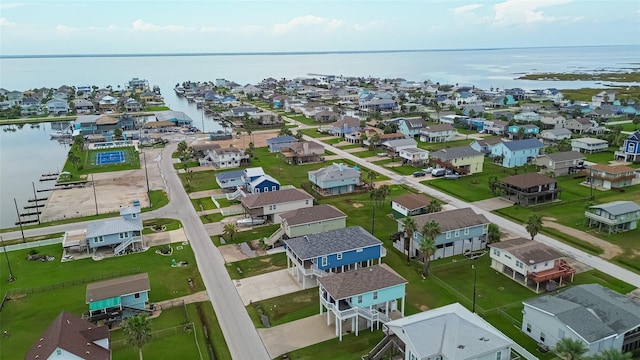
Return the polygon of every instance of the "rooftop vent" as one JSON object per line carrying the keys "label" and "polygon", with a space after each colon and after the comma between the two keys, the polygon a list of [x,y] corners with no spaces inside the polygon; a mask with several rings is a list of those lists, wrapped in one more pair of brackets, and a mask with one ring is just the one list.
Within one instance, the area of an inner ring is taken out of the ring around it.
{"label": "rooftop vent", "polygon": [[457,348],[460,349],[464,349],[465,347],[465,345],[458,345]]}

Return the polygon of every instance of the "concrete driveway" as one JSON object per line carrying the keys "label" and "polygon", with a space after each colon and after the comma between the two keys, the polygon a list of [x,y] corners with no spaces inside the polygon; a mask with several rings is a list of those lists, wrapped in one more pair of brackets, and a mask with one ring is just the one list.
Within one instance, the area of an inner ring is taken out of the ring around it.
{"label": "concrete driveway", "polygon": [[[257,329],[258,333],[264,344],[270,357],[276,358],[286,353],[315,344],[335,338],[335,325],[326,325],[326,312],[323,316],[319,314],[270,328],[263,328]],[[319,358],[324,356],[318,356]]]}
{"label": "concrete driveway", "polygon": [[492,211],[508,207],[514,205],[513,201],[508,200],[501,197],[496,197],[487,199],[474,202],[470,203],[484,210],[488,211]]}
{"label": "concrete driveway", "polygon": [[289,274],[287,269],[280,270],[268,273],[234,281],[237,290],[245,306],[251,303],[303,290],[302,286]]}

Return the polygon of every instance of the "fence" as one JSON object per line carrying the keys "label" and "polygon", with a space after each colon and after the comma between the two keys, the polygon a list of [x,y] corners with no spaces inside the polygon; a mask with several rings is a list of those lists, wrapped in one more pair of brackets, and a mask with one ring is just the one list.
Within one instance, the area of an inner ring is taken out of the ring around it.
{"label": "fence", "polygon": [[[55,244],[61,244],[63,240],[63,236],[58,238],[50,239],[30,242],[14,244],[5,246],[7,252],[18,250],[26,249],[43,246]],[[0,253],[4,252],[4,248],[0,247]]]}
{"label": "fence", "polygon": [[103,274],[95,276],[88,278],[84,278],[76,280],[73,280],[61,283],[47,285],[39,287],[23,289],[13,289],[8,292],[9,299],[19,297],[24,295],[43,292],[61,288],[73,286],[97,281],[119,277],[123,276],[136,274],[140,273],[140,268],[136,268],[118,272]]}
{"label": "fence", "polygon": [[5,293],[2,299],[2,301],[0,301],[0,311],[2,311],[2,309],[6,301],[9,300],[9,296],[8,292],[6,293]]}

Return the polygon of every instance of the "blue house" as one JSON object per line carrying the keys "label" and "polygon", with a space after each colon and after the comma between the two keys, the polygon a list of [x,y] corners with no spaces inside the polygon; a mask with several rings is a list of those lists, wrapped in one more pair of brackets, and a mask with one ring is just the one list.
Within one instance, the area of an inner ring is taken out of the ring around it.
{"label": "blue house", "polygon": [[524,133],[524,136],[528,138],[532,137],[536,137],[539,134],[540,130],[538,126],[530,124],[527,124],[523,125],[512,125],[508,126],[508,132],[510,137],[513,138],[517,136],[520,129],[523,129]]}
{"label": "blue house", "polygon": [[401,119],[398,123],[398,132],[402,133],[409,137],[419,136],[421,129],[426,128],[426,123],[424,119],[418,118],[413,118],[409,119]]}
{"label": "blue house", "polygon": [[[416,257],[420,256],[419,249],[419,244],[422,240],[423,236],[421,232],[425,224],[434,221],[439,224],[440,232],[436,237],[436,250],[430,259],[438,259],[448,257],[486,248],[489,220],[483,215],[477,214],[470,208],[459,209],[428,214],[418,215],[413,217],[416,223],[418,230],[414,232],[413,238],[407,244],[404,236],[394,241],[393,247],[406,254],[408,250],[411,257]],[[398,231],[401,232],[405,230],[401,219],[398,220]]]}
{"label": "blue house", "polygon": [[218,185],[219,185],[221,189],[235,189],[239,186],[245,185],[243,180],[244,174],[244,170],[235,170],[231,171],[216,173],[216,181]]}
{"label": "blue house", "polygon": [[515,140],[506,142],[502,142],[496,145],[492,150],[491,157],[501,160],[502,166],[510,168],[523,165],[527,163],[532,159],[534,159],[539,155],[539,151],[544,145],[537,139],[524,139],[522,140]]}
{"label": "blue house", "polygon": [[116,219],[109,219],[94,221],[87,225],[84,244],[80,241],[72,239],[63,242],[64,248],[75,246],[86,248],[88,253],[91,249],[95,252],[102,247],[115,247],[113,251],[115,255],[123,254],[129,251],[141,250],[143,246],[142,232],[143,226],[140,216],[140,207],[138,205],[121,208],[120,213],[121,217]]}
{"label": "blue house", "polygon": [[251,182],[266,174],[265,173],[264,170],[260,167],[256,167],[252,168],[248,168],[244,169],[243,180],[245,188],[249,186]]}
{"label": "blue house", "polygon": [[384,249],[381,241],[359,226],[337,229],[284,240],[287,257],[287,268],[296,279],[306,288],[308,281],[312,286],[316,286],[316,279],[326,276],[330,273],[338,273],[370,266],[381,263],[381,259],[384,254]]}
{"label": "blue house", "polygon": [[319,193],[325,195],[329,195],[346,194],[355,191],[355,187],[360,184],[360,171],[355,168],[351,168],[344,164],[335,164],[313,171],[308,171],[308,180],[314,185],[314,189]]}
{"label": "blue house", "polygon": [[280,183],[274,178],[268,175],[263,175],[250,182],[246,188],[246,191],[253,194],[262,193],[272,191],[278,191],[280,188]]}
{"label": "blue house", "polygon": [[640,161],[640,131],[635,131],[625,140],[623,145],[620,150],[615,152],[615,157],[619,160],[631,162],[635,162]]}
{"label": "blue house", "polygon": [[[399,312],[404,317],[405,299],[405,288],[407,281],[385,264],[382,264],[335,274],[318,279],[320,298],[320,316],[325,308],[327,312],[327,321],[329,325],[333,319],[335,326],[336,335],[342,341],[342,326],[345,321],[351,321],[351,330],[357,336],[360,329],[360,319],[365,320],[370,329],[379,328],[380,323],[385,323],[389,321],[391,312]],[[398,305],[398,299],[401,303],[401,310]]]}
{"label": "blue house", "polygon": [[97,125],[96,120],[102,116],[100,115],[78,115],[74,123],[75,125],[75,129],[80,131],[80,134],[84,136],[89,135],[95,134],[99,134]]}
{"label": "blue house", "polygon": [[89,306],[89,321],[94,322],[107,319],[120,320],[143,313],[150,313],[153,311],[148,307],[150,286],[149,278],[147,272],[88,284],[86,290],[86,302]]}
{"label": "blue house", "polygon": [[298,141],[298,139],[292,136],[280,136],[266,139],[267,146],[270,152],[272,153],[276,152],[280,152],[281,147],[290,147],[290,145]]}

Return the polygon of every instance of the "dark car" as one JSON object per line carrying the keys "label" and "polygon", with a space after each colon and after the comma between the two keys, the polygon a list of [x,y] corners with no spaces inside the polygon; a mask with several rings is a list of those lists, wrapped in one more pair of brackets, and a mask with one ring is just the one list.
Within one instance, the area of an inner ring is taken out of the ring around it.
{"label": "dark car", "polygon": [[426,175],[426,173],[421,171],[417,171],[419,172],[414,172],[413,175],[415,177],[422,177]]}

